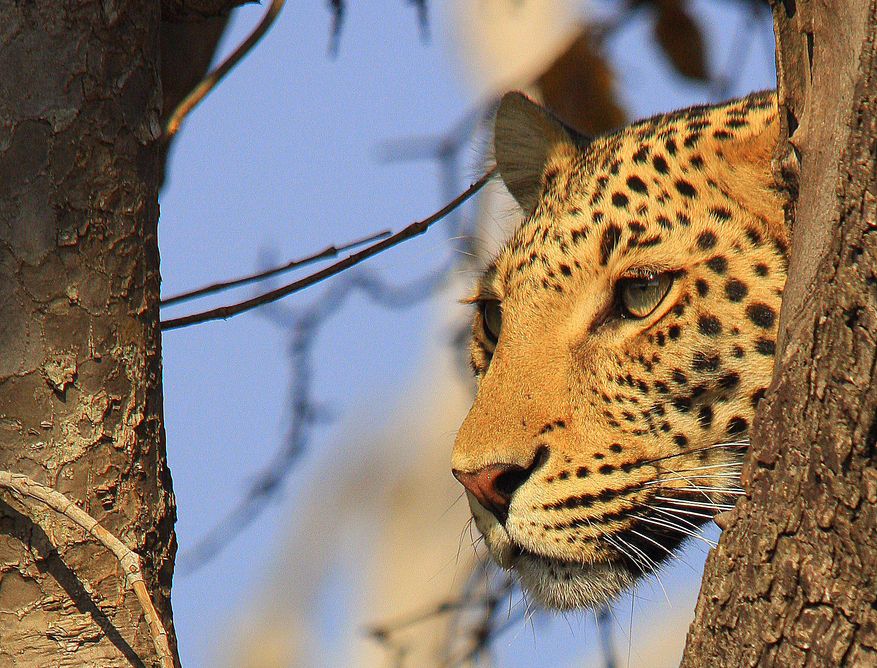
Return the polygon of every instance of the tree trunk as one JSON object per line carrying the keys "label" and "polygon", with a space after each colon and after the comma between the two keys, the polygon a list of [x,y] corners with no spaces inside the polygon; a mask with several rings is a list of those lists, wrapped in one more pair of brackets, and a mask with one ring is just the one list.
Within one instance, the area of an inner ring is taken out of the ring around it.
{"label": "tree trunk", "polygon": [[728,526],[707,561],[695,616],[681,666],[877,666],[877,325],[877,21],[874,0],[777,0],[774,5],[779,91],[784,132],[776,163],[793,197],[786,216],[792,234],[791,259],[782,312],[774,382],[758,409],[742,477],[746,495],[722,524]]}
{"label": "tree trunk", "polygon": [[[141,556],[146,581],[173,642],[169,596],[173,561],[175,509],[165,457],[162,414],[157,227],[158,144],[160,100],[158,65],[159,2],[35,0],[0,4],[0,248],[0,469],[22,473],[65,494]],[[0,666],[154,666],[156,658],[143,615],[115,557],[64,518],[34,503],[4,493],[0,495]]]}

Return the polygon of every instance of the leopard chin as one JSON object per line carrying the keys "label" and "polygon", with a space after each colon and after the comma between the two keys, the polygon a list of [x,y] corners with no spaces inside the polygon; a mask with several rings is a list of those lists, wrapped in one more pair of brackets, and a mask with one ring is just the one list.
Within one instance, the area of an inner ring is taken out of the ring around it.
{"label": "leopard chin", "polygon": [[546,608],[562,610],[599,607],[618,596],[631,586],[636,579],[644,574],[640,571],[633,572],[625,562],[613,560],[576,561],[540,554],[530,548],[524,547],[512,537],[504,526],[470,496],[470,507],[478,529],[484,537],[491,558],[502,568],[517,573],[523,590],[537,603]]}
{"label": "leopard chin", "polygon": [[563,610],[598,607],[615,598],[632,585],[634,578],[628,569],[622,565],[609,562],[581,563],[568,562],[542,556],[521,550],[514,560],[513,568],[519,575],[522,586],[533,598],[537,602],[545,607]]}

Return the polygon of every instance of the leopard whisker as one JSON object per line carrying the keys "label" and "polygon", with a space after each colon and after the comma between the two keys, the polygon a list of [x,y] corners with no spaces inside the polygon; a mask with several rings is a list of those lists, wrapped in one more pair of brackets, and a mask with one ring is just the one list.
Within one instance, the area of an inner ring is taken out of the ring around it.
{"label": "leopard whisker", "polygon": [[717,509],[719,512],[734,509],[734,504],[721,503],[717,502],[704,502],[668,497],[655,497],[656,499],[670,503],[687,507],[709,509]]}
{"label": "leopard whisker", "polygon": [[667,469],[673,474],[679,477],[678,479],[684,480],[691,488],[683,491],[689,492],[691,491],[698,492],[704,496],[708,501],[712,502],[714,500],[707,494],[708,488],[705,487],[693,482],[686,476],[678,471],[674,471],[673,469]]}
{"label": "leopard whisker", "polygon": [[684,564],[695,573],[699,573],[693,566],[683,559],[677,554],[662,544],[646,534],[643,534],[633,529],[628,530],[634,534],[645,540],[647,540],[667,553],[670,558]]}
{"label": "leopard whisker", "polygon": [[[653,574],[663,592],[668,604],[671,605],[669,597],[658,573],[659,567],[657,563],[636,546],[629,543],[619,536],[616,536],[617,540],[624,544],[632,550],[640,554],[647,566],[649,566],[650,574]],[[647,575],[644,571],[643,576]]]}
{"label": "leopard whisker", "polygon": [[683,488],[678,491],[708,493],[721,494],[725,494],[737,496],[744,495],[745,491],[739,488],[731,487],[721,487],[697,485],[692,484],[690,488]]}
{"label": "leopard whisker", "polygon": [[[679,516],[679,511],[676,509],[644,504],[638,504],[653,512],[662,514],[676,521],[682,522],[689,527],[695,532],[700,532],[700,526],[684,518]],[[712,519],[714,515],[700,515],[708,519]]]}
{"label": "leopard whisker", "polygon": [[602,533],[602,538],[613,547],[618,550],[621,554],[630,560],[640,571],[643,576],[647,576],[652,570],[647,562],[642,562],[640,557],[629,552],[630,546],[624,543],[625,547],[617,543],[616,540],[622,540],[617,536],[611,536],[605,533]]}
{"label": "leopard whisker", "polygon": [[679,525],[669,522],[665,522],[659,519],[640,516],[638,520],[675,531],[687,536],[701,540],[714,548],[717,547],[717,544],[699,533],[690,531]]}
{"label": "leopard whisker", "polygon": [[674,474],[671,478],[668,474],[660,474],[665,476],[643,483],[644,486],[659,485],[668,481],[679,480],[691,481],[694,480],[713,480],[717,478],[728,478],[733,479],[736,477],[740,477],[732,473],[717,473],[713,474],[696,476],[683,476]]}
{"label": "leopard whisker", "polygon": [[696,448],[685,450],[645,461],[644,464],[650,464],[678,457],[705,452],[716,449],[738,449],[745,450],[749,445],[749,441],[744,441],[722,442]]}

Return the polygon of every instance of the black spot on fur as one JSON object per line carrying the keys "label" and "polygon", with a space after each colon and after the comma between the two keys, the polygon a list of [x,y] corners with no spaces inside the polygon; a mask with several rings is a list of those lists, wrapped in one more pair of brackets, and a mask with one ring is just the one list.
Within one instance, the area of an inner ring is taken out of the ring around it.
{"label": "black spot on fur", "polygon": [[678,433],[673,435],[673,439],[677,446],[683,448],[687,446],[689,441],[687,437],[684,434]]}
{"label": "black spot on fur", "polygon": [[775,348],[776,346],[774,341],[760,336],[756,341],[755,346],[755,350],[762,355],[770,356],[775,354]]}
{"label": "black spot on fur", "polygon": [[671,339],[674,340],[678,339],[681,333],[681,328],[677,325],[672,325],[668,330],[668,334]]}
{"label": "black spot on fur", "polygon": [[714,232],[710,230],[705,230],[698,235],[697,242],[698,247],[703,250],[707,250],[716,246],[717,238]]}
{"label": "black spot on fur", "polygon": [[714,207],[710,209],[711,214],[719,220],[722,221],[727,221],[731,219],[732,215],[731,211],[725,207]]}
{"label": "black spot on fur", "polygon": [[726,130],[722,129],[717,129],[713,132],[713,136],[717,139],[722,140],[726,140],[731,139],[735,136]]}
{"label": "black spot on fur", "polygon": [[612,443],[614,444],[610,445],[609,450],[614,453],[618,453],[622,452],[622,446],[618,443]]}
{"label": "black spot on fur", "polygon": [[582,229],[578,230],[572,230],[571,237],[572,243],[576,244],[587,239],[588,231],[587,229]]}
{"label": "black spot on fur", "polygon": [[751,398],[751,404],[754,410],[757,406],[758,402],[765,396],[766,388],[760,388],[752,393]]}
{"label": "black spot on fur", "polygon": [[656,335],[656,340],[659,346],[661,347],[665,346],[666,340],[663,331],[658,331]]}
{"label": "black spot on fur", "polygon": [[665,141],[665,147],[667,151],[671,156],[676,154],[677,150],[677,146],[673,138],[667,138]]}
{"label": "black spot on fur", "polygon": [[720,366],[721,361],[720,357],[717,353],[713,354],[709,354],[699,351],[693,355],[691,366],[692,370],[697,371],[708,371],[712,372],[717,371]]}
{"label": "black spot on fur", "polygon": [[698,319],[698,329],[702,334],[710,336],[715,336],[721,333],[722,329],[721,321],[715,316],[709,315],[701,315]]}
{"label": "black spot on fur", "polygon": [[612,194],[611,199],[612,203],[615,207],[622,208],[626,207],[629,201],[627,195],[621,192],[616,192]]}
{"label": "black spot on fur", "polygon": [[767,329],[771,327],[775,321],[776,313],[773,308],[766,304],[758,302],[755,302],[746,307],[746,315],[752,323],[759,327]]}
{"label": "black spot on fur", "polygon": [[567,277],[571,275],[571,269],[568,265],[564,264],[560,264],[560,270],[563,275]]}
{"label": "black spot on fur", "polygon": [[769,269],[767,265],[763,263],[759,263],[754,266],[756,274],[762,277],[766,277],[769,273]]}
{"label": "black spot on fur", "polygon": [[716,273],[720,275],[724,274],[727,269],[727,260],[724,256],[720,255],[716,255],[705,262],[709,268]]}
{"label": "black spot on fur", "polygon": [[646,162],[649,152],[649,146],[647,145],[642,146],[633,154],[632,159],[635,163],[640,164]]}
{"label": "black spot on fur", "polygon": [[700,278],[695,281],[695,286],[699,296],[702,297],[706,297],[709,291],[709,284],[704,279]]}
{"label": "black spot on fur", "polygon": [[633,235],[639,235],[645,232],[646,228],[643,224],[637,221],[629,221],[628,226]]}
{"label": "black spot on fur", "polygon": [[678,384],[683,385],[687,384],[687,378],[685,374],[679,369],[673,369],[671,377],[672,377],[672,380]]}
{"label": "black spot on fur", "polygon": [[661,394],[665,394],[669,393],[669,389],[667,385],[663,381],[657,380],[654,383],[655,390]]}
{"label": "black spot on fur", "polygon": [[683,179],[678,179],[674,184],[678,192],[684,197],[688,198],[692,198],[697,195],[697,191],[695,187],[689,182]]}
{"label": "black spot on fur", "polygon": [[656,154],[653,158],[652,163],[656,171],[662,174],[667,174],[669,171],[669,167],[667,162],[664,157]]}
{"label": "black spot on fur", "polygon": [[785,257],[787,253],[788,247],[787,249],[787,244],[783,241],[779,239],[774,239],[773,241],[775,247],[780,254]]}
{"label": "black spot on fur", "polygon": [[690,160],[690,165],[694,170],[699,170],[703,167],[704,163],[703,158],[699,155],[693,155]]}
{"label": "black spot on fur", "polygon": [[748,288],[743,282],[735,278],[730,278],[726,284],[725,289],[725,293],[728,299],[733,302],[740,302],[748,293]]}
{"label": "black spot on fur", "polygon": [[740,358],[744,357],[744,351],[742,347],[738,345],[735,345],[732,350],[732,353],[735,358]]}
{"label": "black spot on fur", "polygon": [[586,467],[582,466],[577,468],[576,472],[576,476],[579,478],[584,478],[588,476],[589,475],[589,471]]}
{"label": "black spot on fur", "polygon": [[678,411],[682,413],[686,413],[690,410],[692,401],[690,397],[683,395],[671,398],[671,403]]}
{"label": "black spot on fur", "polygon": [[726,431],[729,435],[737,435],[744,432],[748,429],[748,422],[742,416],[735,416],[729,420]]}
{"label": "black spot on fur", "polygon": [[755,229],[750,227],[746,229],[746,235],[749,239],[753,245],[757,246],[761,244],[762,240],[761,234]]}
{"label": "black spot on fur", "polygon": [[719,380],[719,386],[723,389],[728,390],[732,390],[738,386],[740,378],[738,373],[734,372],[730,372],[723,375]]}
{"label": "black spot on fur", "polygon": [[615,249],[620,239],[622,231],[616,224],[610,224],[605,229],[602,236],[600,250],[600,265],[605,266]]}
{"label": "black spot on fur", "polygon": [[699,410],[698,417],[698,421],[702,429],[707,429],[711,426],[713,418],[713,412],[711,407],[707,405],[703,405]]}
{"label": "black spot on fur", "polygon": [[676,222],[680,225],[686,227],[690,226],[691,222],[690,218],[684,213],[678,212],[676,215]]}
{"label": "black spot on fur", "polygon": [[659,215],[655,218],[658,225],[665,229],[670,229],[672,225],[670,220],[667,216],[663,215]]}
{"label": "black spot on fur", "polygon": [[598,470],[600,474],[604,475],[608,475],[614,472],[615,467],[609,464],[605,464],[600,466]]}
{"label": "black spot on fur", "polygon": [[694,147],[701,137],[701,133],[697,132],[694,132],[685,137],[683,144],[686,148],[690,148]]}
{"label": "black spot on fur", "polygon": [[662,239],[660,235],[657,234],[655,235],[639,241],[638,245],[641,247],[649,247],[657,245],[661,243]]}
{"label": "black spot on fur", "polygon": [[649,191],[644,181],[640,177],[633,175],[628,177],[626,181],[628,188],[635,192],[645,195]]}

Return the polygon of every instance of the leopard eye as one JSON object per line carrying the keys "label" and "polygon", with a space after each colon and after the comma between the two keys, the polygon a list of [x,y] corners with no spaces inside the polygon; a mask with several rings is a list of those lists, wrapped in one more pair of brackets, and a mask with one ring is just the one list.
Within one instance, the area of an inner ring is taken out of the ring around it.
{"label": "leopard eye", "polygon": [[479,307],[482,319],[484,333],[487,339],[495,345],[497,342],[500,334],[502,323],[502,309],[499,301],[495,300],[487,300],[479,302]]}
{"label": "leopard eye", "polygon": [[626,278],[619,281],[619,295],[623,310],[622,315],[637,318],[644,318],[654,311],[664,298],[673,282],[673,276],[669,273],[656,274],[650,273],[649,275]]}

